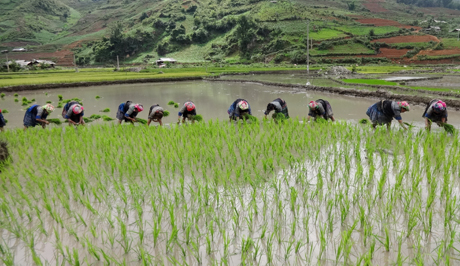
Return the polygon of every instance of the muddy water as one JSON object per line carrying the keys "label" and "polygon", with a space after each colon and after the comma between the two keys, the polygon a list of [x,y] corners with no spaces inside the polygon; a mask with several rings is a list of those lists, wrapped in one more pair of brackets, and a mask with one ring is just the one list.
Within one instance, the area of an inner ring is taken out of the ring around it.
{"label": "muddy water", "polygon": [[[362,118],[368,118],[365,114],[368,107],[377,101],[377,99],[368,99],[315,92],[297,91],[270,86],[265,86],[255,83],[238,83],[195,81],[189,82],[138,84],[129,84],[67,89],[56,89],[41,91],[25,91],[19,93],[19,103],[14,102],[13,93],[8,93],[3,100],[0,100],[0,109],[6,109],[10,112],[4,115],[8,122],[7,128],[15,128],[22,127],[22,122],[25,111],[21,103],[22,96],[31,99],[35,98],[37,104],[44,104],[49,100],[57,107],[59,93],[64,99],[77,98],[83,101],[86,116],[93,114],[106,114],[114,118],[119,104],[128,100],[142,103],[146,110],[138,116],[147,120],[148,109],[152,104],[157,103],[164,107],[172,113],[169,117],[164,118],[165,123],[172,123],[177,121],[177,109],[166,104],[171,100],[180,103],[190,99],[196,104],[198,113],[203,115],[204,119],[228,119],[227,110],[231,103],[238,98],[243,98],[249,101],[254,115],[263,118],[263,113],[268,103],[279,97],[287,102],[291,117],[306,117],[308,112],[307,105],[310,100],[323,99],[327,100],[331,103],[336,119],[357,121]],[[410,112],[403,114],[404,121],[413,122],[417,126],[423,126],[422,114],[425,108],[421,106],[413,106]],[[450,110],[449,117],[449,122],[456,126],[460,126],[460,113]],[[295,77],[291,80],[289,75],[284,75],[286,81],[305,81],[304,77]],[[278,76],[265,76],[265,80],[269,79],[273,81],[284,82]],[[61,109],[57,109],[49,118],[61,118]],[[98,111],[110,107],[111,113],[102,113]],[[96,94],[103,98],[96,99]]]}

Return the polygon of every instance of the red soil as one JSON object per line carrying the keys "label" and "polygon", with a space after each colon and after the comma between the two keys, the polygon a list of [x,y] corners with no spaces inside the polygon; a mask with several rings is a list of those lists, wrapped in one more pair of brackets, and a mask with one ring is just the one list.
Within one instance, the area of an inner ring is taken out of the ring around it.
{"label": "red soil", "polygon": [[381,4],[386,2],[383,0],[367,0],[367,2],[362,4],[369,10],[369,11],[374,13],[387,12],[388,10],[384,8],[383,8]]}
{"label": "red soil", "polygon": [[436,56],[453,55],[460,55],[460,49],[450,49],[448,50],[424,50],[420,51],[417,55],[421,55]]}
{"label": "red soil", "polygon": [[437,37],[430,35],[422,35],[424,36],[416,35],[411,35],[407,36],[398,36],[389,38],[385,38],[373,40],[370,42],[378,42],[390,44],[393,43],[410,43],[423,42],[427,42],[432,41],[439,42],[439,40]]}

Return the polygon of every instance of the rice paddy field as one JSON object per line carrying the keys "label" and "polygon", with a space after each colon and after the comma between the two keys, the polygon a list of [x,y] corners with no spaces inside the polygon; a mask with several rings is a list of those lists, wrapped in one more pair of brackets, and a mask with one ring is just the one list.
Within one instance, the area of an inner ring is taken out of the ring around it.
{"label": "rice paddy field", "polygon": [[293,265],[454,265],[458,263],[460,243],[458,232],[459,160],[459,137],[444,133],[427,133],[423,130],[402,131],[379,128],[375,131],[367,125],[343,123],[309,123],[296,119],[279,123],[262,120],[256,123],[235,125],[215,120],[172,128],[119,126],[107,124],[76,128],[65,127],[48,130],[10,130],[1,134],[0,139],[8,142],[12,158],[1,167],[0,207],[1,259],[4,265],[160,265],[167,264],[190,265]]}

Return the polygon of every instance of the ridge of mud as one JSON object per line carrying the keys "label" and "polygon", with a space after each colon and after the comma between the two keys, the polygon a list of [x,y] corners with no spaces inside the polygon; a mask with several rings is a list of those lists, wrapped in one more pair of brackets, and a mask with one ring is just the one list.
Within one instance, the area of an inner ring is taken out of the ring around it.
{"label": "ridge of mud", "polygon": [[147,83],[171,82],[178,81],[186,81],[201,80],[204,78],[199,76],[197,77],[190,77],[168,78],[155,78],[139,79],[119,80],[109,81],[87,82],[65,83],[39,84],[29,85],[23,85],[3,87],[0,88],[0,91],[5,92],[11,92],[29,90],[59,89],[61,88],[84,87],[96,86],[107,85],[126,84]]}
{"label": "ridge of mud", "polygon": [[[257,81],[239,80],[217,79],[205,79],[206,81],[221,82],[230,82],[251,83],[255,83],[264,85],[269,86],[274,86],[288,88],[293,88],[301,90],[312,91],[324,92],[337,94],[351,96],[367,98],[376,98],[394,100],[402,101],[402,100],[417,104],[421,104],[425,105],[433,99],[433,97],[414,95],[394,94],[391,92],[384,89],[380,89],[376,91],[368,91],[352,89],[348,89],[333,87],[327,87],[310,85],[310,86],[295,84],[277,83],[271,82]],[[444,101],[450,107],[456,108],[456,110],[460,110],[460,100],[446,99],[442,101]]]}

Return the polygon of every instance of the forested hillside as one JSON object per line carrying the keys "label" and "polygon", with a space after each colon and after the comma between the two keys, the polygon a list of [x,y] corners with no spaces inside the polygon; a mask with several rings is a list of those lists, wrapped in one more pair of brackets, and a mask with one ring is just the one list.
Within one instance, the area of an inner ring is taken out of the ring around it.
{"label": "forested hillside", "polygon": [[[79,65],[100,64],[113,64],[118,56],[122,63],[151,63],[160,56],[172,57],[182,62],[201,62],[205,60],[235,62],[283,62],[302,63],[306,61],[307,39],[307,23],[309,29],[310,55],[313,62],[365,62],[446,59],[460,55],[460,45],[455,41],[456,33],[450,31],[460,26],[460,2],[453,0],[432,1],[428,0],[417,0],[311,1],[296,0],[286,1],[231,0],[110,0],[104,1],[74,0],[0,0],[0,5],[5,8],[0,9],[0,49],[11,49],[18,46],[28,48],[29,52],[9,55],[16,59],[47,58],[57,60],[60,65],[72,65],[74,54]],[[437,29],[428,30],[431,26]]]}

